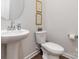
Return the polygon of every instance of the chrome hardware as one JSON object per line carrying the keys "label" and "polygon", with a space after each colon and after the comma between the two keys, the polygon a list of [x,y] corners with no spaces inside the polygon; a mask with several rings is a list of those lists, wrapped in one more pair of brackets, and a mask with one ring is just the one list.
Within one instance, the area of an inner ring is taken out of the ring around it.
{"label": "chrome hardware", "polygon": [[12,20],[10,26],[8,26],[7,30],[15,30],[15,26],[13,21]]}
{"label": "chrome hardware", "polygon": [[21,30],[21,24],[17,24],[17,30]]}

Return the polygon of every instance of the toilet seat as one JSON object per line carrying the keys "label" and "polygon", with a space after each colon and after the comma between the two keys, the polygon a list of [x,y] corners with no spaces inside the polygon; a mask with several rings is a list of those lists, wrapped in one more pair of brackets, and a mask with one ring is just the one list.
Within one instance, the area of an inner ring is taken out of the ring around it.
{"label": "toilet seat", "polygon": [[64,48],[61,46],[55,43],[49,42],[45,42],[47,43],[42,44],[42,47],[46,49],[48,51],[54,54],[57,54],[58,55],[63,53],[64,52]]}

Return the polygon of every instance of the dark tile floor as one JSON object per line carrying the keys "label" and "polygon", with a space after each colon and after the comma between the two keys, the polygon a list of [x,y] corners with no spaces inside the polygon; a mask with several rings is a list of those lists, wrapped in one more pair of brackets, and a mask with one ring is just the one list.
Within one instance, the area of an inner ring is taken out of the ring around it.
{"label": "dark tile floor", "polygon": [[[33,58],[31,59],[42,59],[42,55],[40,54],[37,55]],[[60,59],[69,59],[63,56],[60,56]]]}

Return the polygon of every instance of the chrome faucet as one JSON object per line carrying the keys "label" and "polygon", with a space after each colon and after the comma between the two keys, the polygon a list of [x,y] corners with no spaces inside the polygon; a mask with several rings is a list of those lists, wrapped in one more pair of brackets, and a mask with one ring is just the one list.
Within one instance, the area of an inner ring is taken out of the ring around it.
{"label": "chrome faucet", "polygon": [[10,30],[15,30],[14,20],[13,22],[11,19],[10,27],[9,25],[7,29]]}
{"label": "chrome faucet", "polygon": [[15,29],[20,30],[21,30],[21,24],[20,23],[15,26],[15,24],[13,20],[11,20],[10,26],[8,26],[7,30],[17,30]]}

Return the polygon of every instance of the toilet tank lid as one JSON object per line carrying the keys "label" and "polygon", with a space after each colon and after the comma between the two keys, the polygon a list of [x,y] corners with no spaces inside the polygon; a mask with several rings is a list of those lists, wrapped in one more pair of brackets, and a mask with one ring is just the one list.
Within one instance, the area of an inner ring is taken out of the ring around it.
{"label": "toilet tank lid", "polygon": [[36,31],[37,35],[39,33],[46,33],[48,31]]}

